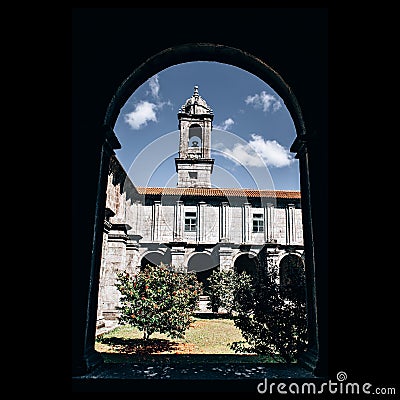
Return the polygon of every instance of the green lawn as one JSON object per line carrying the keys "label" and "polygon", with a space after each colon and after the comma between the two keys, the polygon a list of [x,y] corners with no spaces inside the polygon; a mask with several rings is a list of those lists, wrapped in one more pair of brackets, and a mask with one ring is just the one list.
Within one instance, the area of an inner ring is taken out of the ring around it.
{"label": "green lawn", "polygon": [[171,339],[163,334],[154,333],[146,343],[142,340],[142,333],[138,329],[127,326],[120,326],[109,332],[96,338],[95,349],[101,353],[106,362],[128,362],[155,361],[216,362],[270,362],[269,357],[250,354],[238,354],[229,348],[232,342],[243,340],[240,330],[235,327],[231,319],[220,317],[205,318],[195,317],[190,327],[186,332],[184,339]]}

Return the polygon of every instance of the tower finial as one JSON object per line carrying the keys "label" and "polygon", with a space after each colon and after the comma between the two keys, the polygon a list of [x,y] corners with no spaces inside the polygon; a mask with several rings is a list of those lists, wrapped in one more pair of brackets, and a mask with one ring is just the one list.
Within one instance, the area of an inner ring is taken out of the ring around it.
{"label": "tower finial", "polygon": [[196,84],[194,87],[194,96],[197,97],[199,96],[198,90],[198,86]]}

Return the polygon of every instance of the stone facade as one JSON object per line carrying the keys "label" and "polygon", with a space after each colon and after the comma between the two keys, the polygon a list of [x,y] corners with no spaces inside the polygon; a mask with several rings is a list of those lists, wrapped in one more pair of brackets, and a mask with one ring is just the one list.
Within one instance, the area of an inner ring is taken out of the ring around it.
{"label": "stone facade", "polygon": [[[263,249],[263,257],[269,258],[278,269],[288,260],[287,255],[301,261],[303,253],[303,232],[300,191],[278,191],[245,189],[211,188],[209,183],[214,160],[210,159],[209,138],[211,131],[212,111],[199,96],[196,86],[194,94],[178,112],[181,132],[179,148],[179,158],[175,159],[178,176],[177,188],[135,187],[114,155],[111,159],[109,169],[103,243],[103,248],[98,305],[98,328],[116,325],[119,294],[114,285],[117,269],[134,273],[147,264],[169,264],[186,271],[195,270],[199,280],[206,284],[206,278],[216,269],[252,272],[256,266],[255,261]],[[198,116],[195,109],[200,105],[200,109]]]}

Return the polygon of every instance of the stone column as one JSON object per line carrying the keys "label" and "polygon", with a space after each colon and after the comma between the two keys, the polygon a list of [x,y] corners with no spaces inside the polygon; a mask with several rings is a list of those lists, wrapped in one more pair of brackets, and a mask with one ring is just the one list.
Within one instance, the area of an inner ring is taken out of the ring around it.
{"label": "stone column", "polygon": [[116,308],[118,304],[120,295],[115,286],[117,271],[125,270],[126,266],[126,249],[128,237],[127,232],[131,228],[130,225],[122,223],[114,223],[112,226],[108,236],[107,264],[104,273],[104,287],[103,310],[103,315],[105,319],[106,325],[111,326],[115,325],[117,321],[118,312]]}
{"label": "stone column", "polygon": [[132,205],[132,213],[134,221],[133,222],[133,230],[134,234],[139,234],[141,227],[142,209],[141,207],[142,205],[140,200],[136,200]]}
{"label": "stone column", "polygon": [[106,270],[108,241],[108,235],[110,230],[113,224],[109,221],[110,217],[114,216],[114,213],[111,209],[107,208],[105,210],[105,216],[103,232],[102,253],[101,258],[101,262],[99,282],[99,288],[98,301],[97,314],[96,329],[104,327],[105,323],[103,313],[103,305],[105,293],[104,288],[104,278]]}
{"label": "stone column", "polygon": [[[87,138],[84,140],[85,144],[84,149],[90,150],[89,160],[96,163],[82,173],[74,175],[78,182],[74,187],[80,190],[74,190],[74,200],[79,201],[78,212],[73,215],[74,248],[71,268],[72,280],[74,284],[72,292],[72,313],[73,321],[71,333],[72,337],[72,375],[77,376],[86,374],[102,363],[103,359],[95,349],[96,322],[98,303],[98,296],[103,236],[104,234],[103,227],[105,216],[107,186],[111,155],[115,154],[113,149],[122,147],[111,128],[105,125],[100,126],[92,125],[90,131],[93,139],[89,147],[85,147],[89,143]],[[74,125],[73,131],[76,140],[76,145],[80,145],[78,138],[87,134],[88,127],[83,124]],[[82,150],[75,159],[76,165],[87,166],[88,154]],[[96,179],[97,187],[87,184],[92,178]],[[75,171],[80,171],[78,167]]]}
{"label": "stone column", "polygon": [[186,272],[187,268],[184,265],[185,252],[185,248],[184,245],[173,245],[171,248],[171,265],[178,270],[185,270]]}
{"label": "stone column", "polygon": [[126,247],[126,269],[128,273],[133,274],[137,274],[140,270],[140,255],[139,250],[140,246],[139,241],[142,237],[141,235],[137,235],[129,234]]}
{"label": "stone column", "polygon": [[294,204],[288,204],[286,210],[286,244],[289,245],[294,243],[295,239],[295,219],[294,212],[295,208]]}
{"label": "stone column", "polygon": [[229,218],[228,214],[229,208],[229,203],[227,202],[222,202],[219,208],[220,218],[220,242],[228,242],[229,240],[230,235],[229,228]]}
{"label": "stone column", "polygon": [[243,243],[246,243],[250,241],[251,237],[251,226],[252,222],[251,211],[251,204],[249,203],[245,203],[243,204],[242,215],[242,231]]}
{"label": "stone column", "polygon": [[272,242],[274,238],[275,233],[274,232],[274,205],[271,203],[267,203],[265,207],[264,208],[264,221],[265,228],[264,232],[265,232],[264,236],[266,242]]}
{"label": "stone column", "polygon": [[188,153],[189,132],[189,122],[185,120],[182,119],[179,125],[180,129],[180,133],[179,154],[179,158],[186,158]]}
{"label": "stone column", "polygon": [[201,243],[205,242],[206,240],[206,231],[205,226],[206,228],[206,223],[205,210],[206,204],[204,201],[200,201],[197,205],[197,241]]}
{"label": "stone column", "polygon": [[184,206],[183,201],[181,201],[177,200],[174,209],[174,222],[173,235],[173,239],[175,242],[179,242],[183,240],[183,234],[184,212]]}
{"label": "stone column", "polygon": [[209,159],[211,156],[211,142],[210,144],[211,138],[211,120],[209,119],[205,119],[202,128],[203,153],[201,157]]}
{"label": "stone column", "polygon": [[154,201],[154,203],[152,209],[152,241],[158,242],[161,238],[160,232],[161,224],[161,202],[159,201]]}
{"label": "stone column", "polygon": [[[328,356],[329,348],[327,339],[329,335],[328,312],[328,275],[325,268],[329,263],[327,248],[328,248],[326,227],[328,226],[326,218],[328,214],[323,201],[325,191],[320,192],[320,185],[325,185],[325,181],[319,179],[325,179],[324,171],[315,171],[319,167],[318,160],[312,168],[309,158],[311,149],[312,157],[318,159],[321,153],[320,143],[315,148],[315,139],[318,135],[311,137],[307,135],[299,135],[291,147],[291,152],[297,152],[296,156],[299,160],[301,196],[302,223],[304,242],[304,258],[306,278],[307,312],[308,340],[307,351],[299,359],[299,364],[311,370],[319,376],[328,375]],[[314,170],[313,179],[314,184],[311,188],[310,171]],[[312,201],[312,194],[318,200]],[[313,208],[313,216],[310,215]]]}
{"label": "stone column", "polygon": [[233,252],[232,246],[231,248],[232,244],[227,242],[222,245],[219,250],[219,255],[220,271],[226,271],[233,270],[232,255],[232,250]]}

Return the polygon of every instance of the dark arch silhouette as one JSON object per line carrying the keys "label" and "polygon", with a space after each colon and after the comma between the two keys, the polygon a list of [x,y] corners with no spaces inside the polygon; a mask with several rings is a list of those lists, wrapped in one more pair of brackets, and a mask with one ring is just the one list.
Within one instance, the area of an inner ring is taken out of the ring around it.
{"label": "dark arch silhouette", "polygon": [[284,256],[281,260],[279,264],[279,271],[280,285],[285,295],[291,298],[295,297],[304,300],[304,265],[301,256],[296,254],[289,254]]}
{"label": "dark arch silhouette", "polygon": [[191,124],[189,128],[189,139],[191,139],[193,137],[197,137],[201,138],[202,136],[202,129],[200,125],[198,124]]}
{"label": "dark arch silhouette", "polygon": [[[94,19],[90,8],[75,11],[73,30],[73,98],[72,123],[73,221],[72,298],[72,376],[84,375],[100,364],[102,359],[94,349],[96,321],[97,298],[104,214],[107,171],[110,157],[120,145],[112,130],[121,107],[139,86],[156,73],[170,66],[189,61],[216,61],[233,65],[252,73],[273,87],[285,103],[293,119],[298,136],[290,149],[300,160],[300,167],[306,267],[310,342],[304,365],[320,376],[327,373],[327,267],[328,263],[327,212],[327,146],[328,142],[327,73],[327,9],[285,11],[269,9],[265,13],[256,13],[247,19],[242,16],[251,9],[237,9],[232,20],[227,21],[217,29],[210,24],[210,31],[192,30],[183,35],[181,27],[174,29],[170,18],[177,14],[176,9],[162,9],[161,28],[165,34],[156,41],[138,41],[130,53],[123,53],[131,42],[131,38],[121,32],[125,25],[115,15],[116,9],[99,10]],[[282,36],[268,42],[268,35],[261,34],[259,40],[245,40],[244,33],[264,20],[266,14],[275,27],[290,22],[291,29],[285,29]],[[304,129],[303,116],[290,88],[277,73],[267,64],[266,60],[283,73],[299,96],[309,132]],[[204,9],[204,14],[212,20],[215,9]],[[148,26],[138,18],[136,32]],[[203,38],[217,41],[205,45],[199,42]],[[147,12],[134,9],[135,18]],[[308,23],[315,29],[303,30],[304,23]],[[128,17],[125,8],[120,15]],[[80,386],[80,380],[73,380],[76,386]],[[116,44],[110,53],[110,43]],[[171,29],[166,29],[166,19]],[[131,70],[135,72],[125,79]],[[223,45],[228,43],[237,48]],[[318,324],[316,311],[318,303]],[[182,44],[185,39],[190,43]]]}
{"label": "dark arch silhouette", "polygon": [[141,262],[141,268],[143,268],[147,265],[155,266],[159,266],[162,263],[168,265],[171,263],[171,256],[169,252],[163,254],[159,252],[154,251],[146,254],[142,257]]}
{"label": "dark arch silhouette", "polygon": [[300,255],[292,254],[286,254],[281,260],[279,264],[279,269],[280,281],[281,285],[290,285],[296,277],[297,275],[302,273],[304,268],[303,262]]}
{"label": "dark arch silhouette", "polygon": [[188,272],[195,271],[198,279],[203,285],[203,290],[206,290],[208,286],[207,278],[211,275],[214,270],[218,270],[219,265],[216,266],[212,256],[206,253],[196,253],[189,258],[187,268]]}
{"label": "dark arch silhouette", "polygon": [[200,125],[198,124],[191,124],[189,128],[189,133],[188,138],[190,147],[193,146],[201,147],[202,146],[203,136],[202,129]]}
{"label": "dark arch silhouette", "polygon": [[248,273],[250,276],[255,277],[257,273],[258,267],[258,261],[256,256],[251,257],[250,254],[246,253],[247,254],[242,254],[237,257],[235,261],[234,266],[235,271],[239,273],[244,272]]}
{"label": "dark arch silhouette", "polygon": [[149,58],[144,64],[134,70],[130,76],[121,84],[109,104],[104,120],[104,126],[112,130],[118,117],[120,110],[134,91],[149,78],[164,69],[177,64],[194,61],[213,61],[220,62],[236,66],[245,70],[257,76],[273,88],[283,100],[292,118],[296,129],[297,135],[305,135],[305,127],[301,109],[295,96],[288,85],[277,72],[264,62],[250,54],[246,52],[236,48],[214,43],[187,43],[166,49]]}

